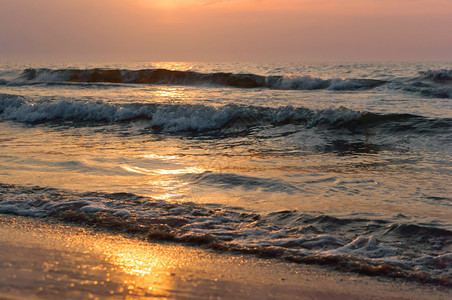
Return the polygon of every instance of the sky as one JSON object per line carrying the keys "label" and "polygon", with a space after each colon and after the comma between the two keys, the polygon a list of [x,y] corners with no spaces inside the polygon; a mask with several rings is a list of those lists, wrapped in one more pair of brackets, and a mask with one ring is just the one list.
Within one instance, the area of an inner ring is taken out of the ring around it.
{"label": "sky", "polygon": [[452,0],[195,0],[0,0],[0,61],[36,62],[153,61],[214,61],[287,62],[334,61],[452,61]]}

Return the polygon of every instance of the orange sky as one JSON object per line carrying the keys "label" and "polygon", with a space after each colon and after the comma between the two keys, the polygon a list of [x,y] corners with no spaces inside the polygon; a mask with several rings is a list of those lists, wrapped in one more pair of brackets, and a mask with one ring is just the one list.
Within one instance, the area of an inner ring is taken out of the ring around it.
{"label": "orange sky", "polygon": [[242,0],[38,0],[0,0],[0,61],[106,61],[154,61],[158,60],[185,61],[263,61],[275,62],[296,61],[410,60],[452,60],[452,0]]}

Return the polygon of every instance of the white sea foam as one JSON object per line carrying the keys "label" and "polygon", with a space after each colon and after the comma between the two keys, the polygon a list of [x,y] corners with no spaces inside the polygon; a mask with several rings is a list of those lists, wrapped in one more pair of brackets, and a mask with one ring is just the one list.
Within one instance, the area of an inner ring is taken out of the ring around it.
{"label": "white sea foam", "polygon": [[342,122],[347,122],[360,118],[362,113],[342,107],[335,109],[327,109],[315,111],[303,108],[296,108],[289,106],[273,108],[233,105],[228,105],[221,107],[216,107],[201,105],[148,105],[144,104],[138,105],[127,105],[119,106],[101,102],[75,101],[71,100],[49,101],[35,101],[9,95],[0,95],[0,109],[3,119],[30,123],[52,121],[85,121],[118,122],[142,118],[149,119],[149,128],[158,127],[168,132],[191,131],[202,131],[219,129],[225,126],[234,126],[237,122],[246,127],[259,125],[285,123],[305,123],[309,126],[316,126],[320,124],[334,124]]}
{"label": "white sea foam", "polygon": [[402,251],[395,247],[387,246],[380,244],[374,236],[359,236],[354,240],[343,246],[336,249],[330,250],[326,252],[326,254],[339,255],[363,255],[367,257],[374,258],[391,257],[396,255]]}
{"label": "white sea foam", "polygon": [[[14,187],[2,185],[1,190],[0,213],[43,218],[66,218],[68,212],[70,218],[84,222],[102,224],[108,228],[117,228],[118,224],[138,226],[141,230],[150,224],[156,224],[145,230],[170,230],[174,240],[182,242],[189,242],[200,239],[205,242],[214,241],[221,241],[226,249],[241,249],[245,251],[268,251],[299,257],[328,258],[335,257],[355,260],[361,264],[385,264],[411,271],[428,273],[438,277],[451,276],[452,254],[448,252],[437,254],[429,253],[428,249],[416,244],[416,237],[403,236],[406,244],[388,239],[387,235],[376,236],[363,233],[356,235],[362,228],[362,222],[372,223],[372,220],[339,219],[327,216],[314,217],[307,215],[298,215],[294,212],[284,212],[258,215],[254,213],[236,208],[217,206],[213,209],[208,205],[185,203],[176,204],[163,201],[158,201],[148,198],[137,201],[133,195],[100,194],[87,196],[74,194],[66,194],[53,190]],[[292,217],[301,224],[312,223],[320,233],[304,232],[303,228],[297,229],[297,223],[291,224],[279,223],[278,219],[284,220]],[[373,225],[377,232],[385,227],[385,222],[380,219]],[[345,225],[349,227],[350,232],[345,231],[339,228]],[[407,252],[412,246],[417,250],[413,252]],[[382,224],[380,229],[376,224]],[[96,221],[100,217],[101,223]]]}
{"label": "white sea foam", "polygon": [[41,69],[37,74],[35,78],[34,77],[34,81],[39,82],[60,82],[68,80],[68,76],[64,73],[54,72],[52,72],[52,70]]}

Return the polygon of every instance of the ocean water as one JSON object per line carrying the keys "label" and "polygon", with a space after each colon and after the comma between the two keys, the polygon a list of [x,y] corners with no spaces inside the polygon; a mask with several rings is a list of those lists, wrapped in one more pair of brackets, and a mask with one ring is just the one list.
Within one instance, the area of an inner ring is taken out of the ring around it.
{"label": "ocean water", "polygon": [[0,213],[52,219],[99,227],[119,234],[125,232],[156,240],[167,240],[227,251],[236,251],[304,263],[328,264],[344,270],[450,284],[452,276],[452,104],[452,63],[359,63],[265,64],[228,63],[130,63],[120,64],[0,65]]}

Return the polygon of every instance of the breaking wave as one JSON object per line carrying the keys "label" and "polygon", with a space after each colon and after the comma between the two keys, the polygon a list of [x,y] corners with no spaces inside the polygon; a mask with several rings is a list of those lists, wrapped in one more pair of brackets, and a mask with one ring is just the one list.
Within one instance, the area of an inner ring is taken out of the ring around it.
{"label": "breaking wave", "polygon": [[238,251],[242,253],[283,259],[301,263],[329,264],[341,270],[352,271],[373,275],[412,278],[426,282],[432,282],[450,285],[452,276],[452,253],[447,251],[452,244],[452,231],[429,224],[410,223],[405,216],[396,216],[391,219],[348,217],[338,217],[327,215],[313,215],[298,211],[282,211],[264,214],[215,204],[173,203],[127,193],[108,194],[95,192],[76,194],[50,188],[28,187],[0,184],[0,213],[63,221],[89,227],[93,227],[118,233],[126,233],[147,238],[152,241],[161,240],[201,246],[223,251]]}
{"label": "breaking wave", "polygon": [[49,85],[100,85],[105,86],[131,84],[152,84],[183,85],[208,85],[241,88],[265,88],[285,90],[320,90],[343,91],[371,90],[378,87],[395,88],[429,97],[440,98],[452,98],[452,70],[429,70],[419,72],[420,76],[409,78],[386,80],[363,78],[350,79],[338,78],[330,78],[326,79],[304,74],[294,74],[267,76],[254,74],[214,73],[202,73],[191,71],[183,71],[163,69],[145,69],[139,70],[117,69],[65,69],[27,68],[15,79],[9,78],[0,78],[0,85],[38,85],[42,84]]}
{"label": "breaking wave", "polygon": [[402,79],[401,81],[394,79],[390,81],[374,79],[354,79],[332,78],[326,79],[305,75],[294,74],[267,76],[254,74],[214,73],[202,73],[191,71],[183,71],[163,69],[145,69],[139,70],[117,69],[65,69],[27,68],[15,80],[0,78],[0,85],[28,85],[47,84],[72,85],[77,84],[92,85],[157,84],[182,85],[208,85],[241,88],[265,88],[285,90],[321,90],[344,91],[369,90],[382,86],[399,89],[429,97],[442,98],[452,98],[452,70],[433,70],[421,71],[419,76],[414,76],[408,80]]}
{"label": "breaking wave", "polygon": [[424,78],[432,80],[436,82],[442,82],[444,83],[448,81],[451,82],[452,80],[452,70],[449,70],[444,69],[440,70],[433,70],[423,71],[419,73],[424,76]]}
{"label": "breaking wave", "polygon": [[215,73],[201,73],[190,71],[179,71],[163,69],[130,70],[110,69],[90,69],[86,70],[72,69],[34,69],[30,68],[23,71],[20,77],[26,83],[54,83],[58,82],[79,83],[110,83],[155,84],[198,85],[203,85],[207,84],[243,88],[268,88],[294,90],[314,90],[319,89],[342,90],[355,90],[370,89],[385,84],[385,81],[372,79],[343,79],[339,78],[327,79],[316,78],[308,75],[266,76],[251,74]]}
{"label": "breaking wave", "polygon": [[452,118],[432,119],[409,114],[381,114],[351,110],[343,107],[318,110],[288,106],[276,108],[253,106],[237,105],[233,104],[220,107],[201,105],[167,104],[130,104],[114,105],[99,101],[95,102],[66,100],[54,101],[34,101],[16,95],[0,94],[0,116],[5,120],[12,120],[27,123],[66,122],[70,121],[82,126],[83,122],[118,123],[131,122],[138,119],[147,121],[147,128],[155,131],[174,132],[201,132],[224,129],[245,130],[255,126],[295,124],[302,124],[308,127],[325,126],[329,128],[345,128],[356,130],[370,126],[384,125],[395,130],[433,131],[438,130],[442,132],[452,127]]}

